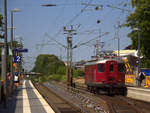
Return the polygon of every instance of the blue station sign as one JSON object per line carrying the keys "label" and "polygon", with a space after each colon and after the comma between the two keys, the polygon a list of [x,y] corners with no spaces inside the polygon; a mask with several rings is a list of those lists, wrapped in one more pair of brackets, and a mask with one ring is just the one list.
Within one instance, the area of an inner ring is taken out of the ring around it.
{"label": "blue station sign", "polygon": [[17,63],[21,63],[21,56],[14,56],[14,62]]}
{"label": "blue station sign", "polygon": [[13,51],[18,52],[28,52],[28,49],[26,48],[20,49],[18,48],[14,48]]}

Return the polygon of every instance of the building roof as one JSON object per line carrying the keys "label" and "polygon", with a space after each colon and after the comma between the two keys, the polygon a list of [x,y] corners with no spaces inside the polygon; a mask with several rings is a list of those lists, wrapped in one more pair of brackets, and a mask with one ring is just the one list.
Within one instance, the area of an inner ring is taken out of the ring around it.
{"label": "building roof", "polygon": [[[126,56],[131,55],[137,57],[138,55],[137,56],[138,51],[136,50],[120,50],[120,56]],[[113,51],[114,54],[118,54],[118,51]]]}

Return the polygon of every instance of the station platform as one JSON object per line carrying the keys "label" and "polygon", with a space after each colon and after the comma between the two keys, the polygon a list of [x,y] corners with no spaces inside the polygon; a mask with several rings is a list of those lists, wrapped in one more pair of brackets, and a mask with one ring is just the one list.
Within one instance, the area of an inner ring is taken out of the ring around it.
{"label": "station platform", "polygon": [[10,98],[8,98],[8,102],[6,103],[8,103],[7,108],[3,108],[2,104],[0,104],[0,113],[56,113],[53,110],[44,99],[35,88],[31,82],[30,80],[24,80],[22,85],[17,88],[14,92],[13,96]]}

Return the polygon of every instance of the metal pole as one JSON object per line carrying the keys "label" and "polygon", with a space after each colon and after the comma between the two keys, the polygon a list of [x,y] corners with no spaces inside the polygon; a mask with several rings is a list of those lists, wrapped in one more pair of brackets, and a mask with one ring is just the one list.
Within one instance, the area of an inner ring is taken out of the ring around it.
{"label": "metal pole", "polygon": [[13,82],[14,78],[13,73],[13,11],[11,11],[11,48],[12,52],[11,59],[11,84],[10,82],[11,86],[11,93],[13,93],[13,89],[14,85]]}
{"label": "metal pole", "polygon": [[69,36],[67,36],[67,73],[66,71],[67,77],[67,83],[69,87],[70,85],[70,81],[69,68]]}
{"label": "metal pole", "polygon": [[100,41],[96,40],[96,57],[98,55],[99,49],[99,42]]}
{"label": "metal pole", "polygon": [[[119,33],[118,36],[118,57],[120,57],[120,42]],[[118,30],[118,32],[119,32],[119,31]]]}
{"label": "metal pole", "polygon": [[3,85],[4,89],[3,87],[4,91],[3,89],[4,93],[4,107],[7,107],[7,49],[8,51],[7,42],[7,0],[4,0],[4,54],[2,68],[2,79],[4,82],[4,87]]}
{"label": "metal pole", "polygon": [[[138,76],[140,72],[140,33],[138,29]],[[141,85],[138,83],[138,86]],[[139,82],[139,81],[138,81]]]}
{"label": "metal pole", "polygon": [[72,72],[72,37],[70,37],[70,84],[72,87],[73,78],[72,75],[73,77]]}
{"label": "metal pole", "polygon": [[120,22],[118,22],[117,31],[118,43],[118,57],[120,57],[120,41],[119,34],[120,26]]}
{"label": "metal pole", "polygon": [[71,29],[70,30],[66,30],[66,27],[64,27],[64,31],[65,31],[69,32],[67,34],[67,78],[68,76],[67,81],[69,86],[72,86],[73,80],[72,71],[73,73],[72,68],[72,37],[73,33],[72,32],[76,30],[73,30],[73,26],[71,24]]}

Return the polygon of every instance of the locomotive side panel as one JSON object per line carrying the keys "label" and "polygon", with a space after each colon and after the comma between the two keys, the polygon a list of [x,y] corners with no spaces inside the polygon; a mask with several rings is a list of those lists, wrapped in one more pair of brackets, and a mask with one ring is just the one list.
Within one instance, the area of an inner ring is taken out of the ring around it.
{"label": "locomotive side panel", "polygon": [[95,82],[96,80],[96,65],[86,65],[85,68],[85,83],[87,84],[91,84]]}

